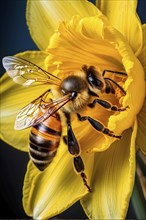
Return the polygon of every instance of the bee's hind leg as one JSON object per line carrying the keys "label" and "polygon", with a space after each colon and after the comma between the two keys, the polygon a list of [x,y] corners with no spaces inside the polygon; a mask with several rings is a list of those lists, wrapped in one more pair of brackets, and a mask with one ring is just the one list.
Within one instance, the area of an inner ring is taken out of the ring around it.
{"label": "bee's hind leg", "polygon": [[84,164],[82,158],[80,156],[76,156],[73,158],[74,166],[74,167],[77,173],[80,174],[81,177],[84,183],[84,184],[87,188],[90,193],[92,191],[90,187],[87,183],[87,177],[85,173],[84,172]]}
{"label": "bee's hind leg", "polygon": [[63,136],[63,140],[66,145],[67,145],[67,136],[65,136],[67,135]]}
{"label": "bee's hind leg", "polygon": [[67,119],[67,136],[64,136],[63,139],[66,144],[67,144],[69,153],[73,156],[73,162],[75,170],[81,177],[84,183],[84,184],[87,188],[89,192],[91,192],[91,188],[90,187],[87,183],[87,178],[85,173],[84,172],[84,164],[82,159],[80,155],[80,147],[78,142],[76,138],[72,129],[71,123],[70,120],[70,114],[66,113],[65,114],[65,115]]}

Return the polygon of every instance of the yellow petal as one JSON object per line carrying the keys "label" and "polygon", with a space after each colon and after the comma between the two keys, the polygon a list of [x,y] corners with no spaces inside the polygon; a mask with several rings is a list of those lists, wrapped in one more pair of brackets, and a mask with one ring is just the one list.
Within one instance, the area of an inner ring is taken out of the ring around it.
{"label": "yellow petal", "polygon": [[142,29],[140,19],[139,19],[137,14],[136,13],[137,0],[117,0],[119,1],[111,0],[110,1],[104,0],[97,0],[96,3],[97,7],[107,16],[111,24],[112,25],[124,35],[127,39],[131,47],[136,55],[138,55],[141,50],[142,46]]}
{"label": "yellow petal", "polygon": [[94,5],[89,2],[85,0],[80,0],[76,1],[72,0],[68,1],[48,0],[49,1],[43,0],[39,0],[35,1],[33,0],[29,0],[27,3],[26,17],[28,26],[29,26],[30,33],[33,39],[37,45],[40,49],[45,49],[48,45],[50,36],[54,33],[60,21],[68,20],[74,15],[78,14],[82,16],[87,16],[96,14],[98,10]]}
{"label": "yellow petal", "polygon": [[48,63],[60,64],[60,69],[66,72],[75,70],[79,70],[84,64],[98,66],[101,70],[106,69],[118,69],[122,70],[123,66],[121,62],[121,57],[118,52],[112,45],[113,42],[104,41],[104,26],[108,25],[100,12],[98,15],[94,17],[81,18],[80,16],[74,16],[69,22],[65,22],[61,23],[59,27],[57,32],[52,36],[48,49],[48,50],[53,56],[49,56],[47,61]]}
{"label": "yellow petal", "polygon": [[[0,134],[2,139],[10,145],[11,145],[20,150],[24,151],[28,151],[28,140],[30,129],[27,129],[19,131],[14,130],[14,125],[16,117],[16,116],[21,108],[28,104],[33,100],[43,93],[43,92],[47,90],[47,86],[37,87],[27,87],[27,88],[17,84],[6,74],[5,73],[1,79],[1,103],[0,107],[1,109],[1,130]],[[46,53],[41,52],[37,51],[29,51],[22,53],[18,54],[19,56],[35,63],[39,66],[43,67],[43,63],[46,56]]]}
{"label": "yellow petal", "polygon": [[135,168],[135,142],[137,126],[135,122],[134,130],[130,129],[124,132],[123,138],[120,141],[114,142],[108,150],[102,153],[98,153],[95,157],[95,164],[91,182],[92,182],[93,186],[93,192],[85,196],[81,201],[81,203],[87,215],[91,219],[125,219],[125,218],[129,204],[130,197],[132,192],[134,182]]}
{"label": "yellow petal", "polygon": [[[57,155],[49,166],[46,170],[40,173],[34,166],[30,161],[25,178],[23,192],[23,202],[24,208],[27,214],[31,216],[32,214],[34,219],[47,219],[58,214],[68,208],[82,197],[88,193],[87,189],[84,185],[81,177],[76,174],[73,168],[72,156],[67,151],[66,147],[62,142],[58,150]],[[89,179],[90,181],[90,176],[92,172],[94,154],[88,155],[83,155],[83,159],[85,162],[85,168],[89,174]]]}
{"label": "yellow petal", "polygon": [[[62,22],[59,27],[57,32],[52,36],[48,50],[51,54],[46,58],[46,65],[48,62],[48,68],[57,68],[61,70],[60,77],[63,77],[70,72],[74,70],[79,70],[84,64],[89,65],[93,65],[99,67],[101,71],[106,69],[111,70],[118,70],[120,71],[124,69],[128,75],[128,77],[124,85],[125,92],[127,92],[125,96],[121,98],[120,102],[124,107],[129,106],[127,110],[111,116],[112,113],[98,106],[95,107],[94,112],[88,108],[80,112],[85,116],[91,116],[100,121],[112,131],[116,134],[119,135],[126,129],[132,126],[136,116],[142,106],[145,95],[145,90],[144,71],[139,61],[134,54],[123,35],[109,24],[106,18],[102,14],[98,14],[97,16],[85,18],[81,18],[80,16],[75,16],[68,22]],[[73,126],[78,139],[79,139],[84,150],[90,151],[92,149],[96,151],[101,151],[107,149],[115,139],[108,137],[108,140],[93,130],[87,121],[80,123],[82,122],[73,121]],[[84,136],[88,135],[91,134],[87,142],[85,142]],[[109,100],[111,96],[107,95],[104,99]],[[99,28],[95,29],[97,25]]]}
{"label": "yellow petal", "polygon": [[143,153],[146,154],[146,98],[143,106],[137,117],[138,121],[138,132],[137,134],[136,143]]}
{"label": "yellow petal", "polygon": [[144,24],[142,25],[143,31],[143,44],[142,49],[139,55],[138,56],[139,59],[143,66],[145,73],[145,78],[146,76],[146,24]]}

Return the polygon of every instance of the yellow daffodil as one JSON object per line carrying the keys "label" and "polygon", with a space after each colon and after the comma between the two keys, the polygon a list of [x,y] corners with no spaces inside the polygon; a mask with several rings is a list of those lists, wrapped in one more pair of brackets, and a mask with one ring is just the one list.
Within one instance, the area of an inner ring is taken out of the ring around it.
{"label": "yellow daffodil", "polygon": [[[117,87],[116,94],[108,94],[102,93],[99,97],[126,110],[117,112],[110,111],[97,104],[92,108],[86,107],[80,110],[81,116],[89,116],[101,122],[116,135],[123,135],[120,140],[97,131],[91,126],[87,120],[82,122],[73,115],[72,120],[72,127],[81,149],[81,156],[84,162],[88,183],[92,189],[91,193],[84,185],[80,176],[76,174],[73,168],[72,159],[63,140],[62,139],[56,156],[51,164],[41,173],[30,160],[27,170],[24,182],[23,195],[23,203],[26,213],[36,219],[47,219],[60,213],[79,200],[87,216],[91,219],[124,219],[126,215],[133,187],[135,174],[135,161],[136,147],[140,148],[146,154],[145,135],[146,128],[145,117],[146,108],[145,93],[145,82],[146,60],[143,55],[146,54],[146,25],[142,25],[136,12],[137,0],[118,1],[96,0],[96,6],[86,0],[52,1],[41,0],[33,1],[27,1],[27,10],[26,17],[31,36],[41,51],[27,51],[16,55],[36,64],[49,72],[62,79],[72,73],[80,70],[83,65],[94,66],[102,72],[105,70],[124,72],[128,75],[125,77],[117,74],[107,73],[109,77],[119,84],[124,89],[125,95]],[[14,130],[14,124],[16,116],[20,109],[35,99],[48,89],[48,85],[32,87],[24,87],[13,82],[7,74],[2,77],[1,94],[1,135],[2,139],[19,150],[28,151],[28,140],[30,129],[25,129],[21,131]],[[54,95],[53,99],[57,98],[55,87],[51,87]],[[66,125],[63,121],[63,134],[66,135]]]}

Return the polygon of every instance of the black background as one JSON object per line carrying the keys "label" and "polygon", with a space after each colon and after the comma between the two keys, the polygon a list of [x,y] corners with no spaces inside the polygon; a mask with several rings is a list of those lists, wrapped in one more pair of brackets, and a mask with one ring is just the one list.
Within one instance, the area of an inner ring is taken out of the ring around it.
{"label": "black background", "polygon": [[[0,153],[0,218],[3,219],[9,218],[14,219],[23,219],[29,218],[24,212],[22,206],[22,191],[23,181],[26,170],[27,163],[29,159],[27,153],[21,152],[9,146],[3,142],[1,142]],[[26,0],[6,0],[0,2],[0,20],[1,24],[0,41],[0,60],[5,56],[16,54],[16,53],[28,50],[36,50],[37,48],[30,37],[26,23],[25,16],[25,12]],[[79,203],[77,203],[69,209],[63,213],[58,216],[58,218],[70,219],[73,218],[87,218],[83,211]],[[145,11],[146,7],[146,0],[139,0],[138,8],[138,12],[140,16],[143,23],[146,22],[146,15]],[[127,218],[132,218],[136,219],[134,211],[131,205],[128,212]],[[0,73],[1,75],[5,72],[0,62]]]}

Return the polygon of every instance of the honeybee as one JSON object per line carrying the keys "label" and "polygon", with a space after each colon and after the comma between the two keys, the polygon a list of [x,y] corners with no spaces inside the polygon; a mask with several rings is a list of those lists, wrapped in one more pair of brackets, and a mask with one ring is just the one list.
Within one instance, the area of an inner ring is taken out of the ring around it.
{"label": "honeybee", "polygon": [[[52,161],[55,156],[60,142],[62,126],[59,114],[59,110],[63,113],[66,119],[67,135],[64,139],[68,147],[68,151],[73,157],[74,167],[77,173],[80,174],[85,186],[91,191],[91,189],[87,182],[87,178],[84,169],[84,163],[80,155],[80,148],[79,143],[74,134],[71,124],[71,117],[72,113],[75,113],[80,121],[88,121],[90,125],[94,127],[97,131],[112,137],[119,138],[122,136],[116,135],[102,124],[100,121],[96,120],[89,116],[81,116],[79,112],[86,107],[93,108],[98,104],[107,109],[114,111],[124,111],[128,108],[119,108],[116,106],[105,100],[100,98],[100,93],[112,94],[116,94],[115,87],[116,87],[125,95],[126,93],[124,89],[116,82],[110,78],[104,76],[106,72],[108,72],[126,77],[128,76],[125,72],[121,72],[109,70],[104,70],[103,73],[93,66],[89,66],[83,65],[79,71],[72,72],[72,73],[62,79],[46,71],[35,64],[19,57],[8,56],[3,58],[3,65],[9,75],[15,82],[24,86],[48,85],[48,87],[52,86],[51,90],[49,89],[44,93],[20,110],[16,118],[15,125],[15,129],[19,130],[31,127],[29,150],[32,161],[40,170],[44,170]],[[53,100],[48,100],[48,96],[51,91],[55,99]],[[94,100],[91,101],[91,96]]]}

